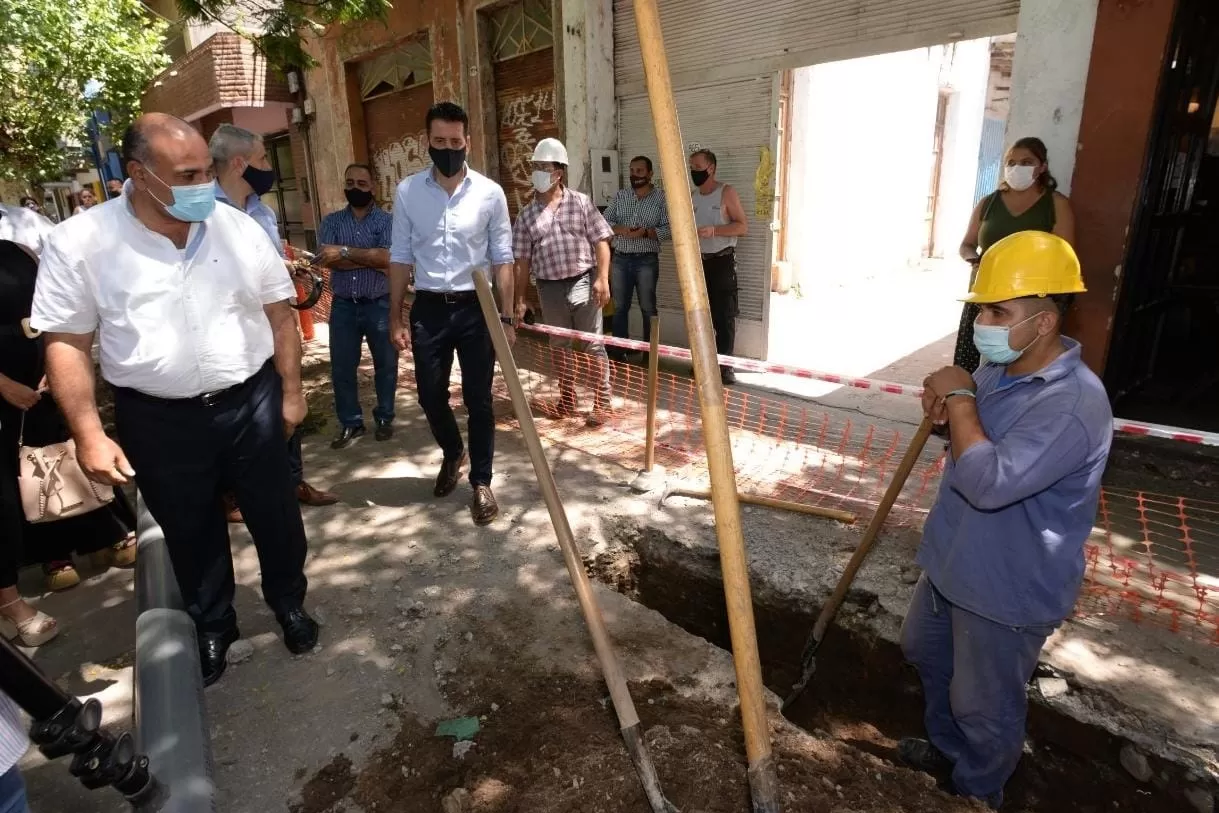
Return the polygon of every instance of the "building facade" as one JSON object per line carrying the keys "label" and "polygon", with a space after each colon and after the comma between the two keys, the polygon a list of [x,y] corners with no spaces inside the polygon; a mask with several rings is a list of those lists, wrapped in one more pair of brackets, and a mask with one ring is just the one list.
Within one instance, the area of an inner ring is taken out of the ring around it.
{"label": "building facade", "polygon": [[[1104,375],[1121,413],[1123,402],[1143,417],[1165,419],[1166,412],[1137,405],[1147,386],[1170,393],[1174,353],[1209,339],[1202,326],[1219,322],[1204,311],[1215,301],[1198,248],[1188,258],[1172,246],[1206,246],[1205,238],[1184,233],[1180,224],[1198,212],[1219,140],[1211,137],[1219,61],[1215,12],[1201,0],[902,0],[871,4],[833,0],[767,0],[762,6],[725,0],[659,0],[676,104],[687,148],[708,147],[719,156],[719,177],[739,189],[752,227],[737,249],[741,289],[737,353],[765,359],[772,267],[782,254],[782,234],[801,225],[787,222],[788,157],[781,155],[790,117],[793,71],[829,62],[991,38],[990,82],[969,110],[979,140],[975,200],[997,177],[1003,146],[1026,134],[1040,137],[1049,147],[1052,170],[1075,206],[1079,252],[1088,288],[1070,313],[1069,329],[1083,341],[1087,363]],[[398,180],[427,166],[422,114],[435,99],[460,101],[472,115],[471,165],[503,183],[514,212],[528,199],[528,156],[539,137],[558,135],[574,157],[570,182],[602,201],[625,181],[627,162],[636,154],[658,158],[631,0],[405,0],[395,3],[387,24],[338,27],[311,44],[320,66],[307,75],[304,132],[313,143],[313,177],[321,210],[342,206],[341,172],[350,161],[366,161],[376,169],[379,196],[387,202]],[[659,294],[664,342],[686,343],[671,249],[663,250]],[[951,257],[960,212],[934,225],[934,252]],[[1178,64],[1170,55],[1188,50],[1189,59]]]}

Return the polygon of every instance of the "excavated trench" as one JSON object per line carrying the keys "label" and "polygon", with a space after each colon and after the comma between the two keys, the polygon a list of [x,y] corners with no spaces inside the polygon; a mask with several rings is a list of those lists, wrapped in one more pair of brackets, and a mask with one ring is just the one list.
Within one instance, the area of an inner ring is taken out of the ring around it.
{"label": "excavated trench", "polygon": [[[834,737],[888,761],[896,761],[894,749],[899,737],[922,735],[922,694],[915,671],[904,662],[898,646],[868,630],[869,620],[884,612],[872,597],[851,594],[818,653],[816,674],[801,699],[786,713],[789,720],[815,735]],[[1124,740],[1098,727],[1075,720],[1034,698],[1030,705],[1026,754],[1006,789],[1005,810],[1044,813],[1098,813],[1102,811],[1137,811],[1141,813],[1180,813],[1194,809],[1183,795],[1187,785],[1182,767],[1150,758],[1154,774],[1151,783],[1139,784],[1120,768],[1119,755]],[[717,558],[711,553],[680,545],[655,528],[636,526],[617,528],[608,549],[585,562],[590,575],[687,630],[726,650],[730,649],[728,623]],[[800,655],[819,608],[782,605],[780,601],[759,600],[755,590],[754,608],[764,681],[778,696],[785,696],[800,673]]]}

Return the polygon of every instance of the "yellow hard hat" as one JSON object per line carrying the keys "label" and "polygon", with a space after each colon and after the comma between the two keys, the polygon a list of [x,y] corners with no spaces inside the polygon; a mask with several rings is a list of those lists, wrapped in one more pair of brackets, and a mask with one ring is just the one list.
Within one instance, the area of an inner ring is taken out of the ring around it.
{"label": "yellow hard hat", "polygon": [[983,254],[971,291],[962,301],[978,304],[988,304],[1026,297],[1081,293],[1086,291],[1078,258],[1068,242],[1051,233],[1039,231],[1023,231],[1007,236],[993,245]]}

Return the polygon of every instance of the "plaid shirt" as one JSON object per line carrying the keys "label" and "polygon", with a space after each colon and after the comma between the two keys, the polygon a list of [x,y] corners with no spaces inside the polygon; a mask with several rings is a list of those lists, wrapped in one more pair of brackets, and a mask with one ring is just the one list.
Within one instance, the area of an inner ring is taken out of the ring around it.
{"label": "plaid shirt", "polygon": [[657,238],[631,238],[620,236],[614,237],[614,248],[616,252],[625,254],[658,253],[661,240],[670,240],[671,232],[667,211],[667,203],[663,191],[654,187],[652,191],[641,199],[633,189],[619,190],[605,211],[605,219],[613,226],[623,226],[631,228],[655,228]]}
{"label": "plaid shirt", "polygon": [[595,244],[613,237],[612,229],[587,195],[564,187],[559,204],[553,211],[547,209],[545,201],[538,196],[520,212],[513,230],[513,253],[516,258],[530,262],[532,274],[539,280],[561,280],[577,276],[596,266]]}

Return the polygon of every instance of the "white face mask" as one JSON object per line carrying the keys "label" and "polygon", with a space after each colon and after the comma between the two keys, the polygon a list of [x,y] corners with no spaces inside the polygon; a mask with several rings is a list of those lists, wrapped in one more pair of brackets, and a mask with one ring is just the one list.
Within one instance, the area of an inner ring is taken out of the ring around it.
{"label": "white face mask", "polygon": [[541,170],[534,170],[532,173],[532,183],[536,191],[540,193],[546,193],[554,186],[555,181],[552,177],[552,172]]}
{"label": "white face mask", "polygon": [[1014,190],[1019,191],[1023,191],[1031,187],[1035,180],[1036,167],[1023,165],[1010,165],[1005,167],[1004,175],[1006,183]]}

